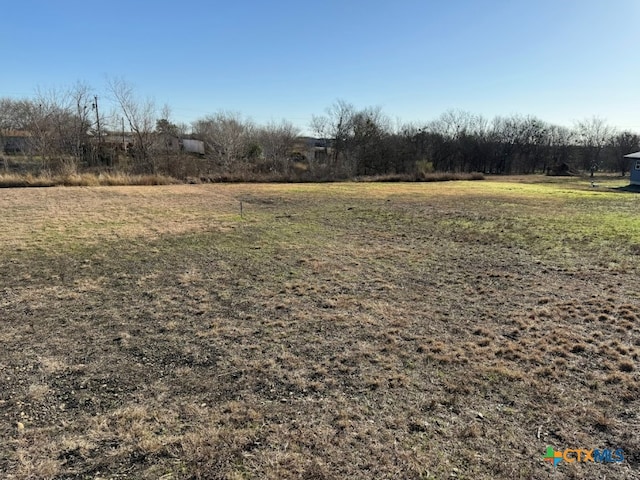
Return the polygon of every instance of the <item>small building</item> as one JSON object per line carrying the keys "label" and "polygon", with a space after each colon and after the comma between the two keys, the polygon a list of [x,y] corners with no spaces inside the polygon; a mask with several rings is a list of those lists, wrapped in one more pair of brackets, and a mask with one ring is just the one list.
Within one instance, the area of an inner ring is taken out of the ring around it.
{"label": "small building", "polygon": [[630,159],[631,163],[630,164],[630,185],[636,185],[640,186],[640,152],[636,152],[624,156],[624,158]]}
{"label": "small building", "polygon": [[204,141],[191,139],[180,139],[183,151],[190,153],[196,153],[201,155],[205,155],[205,146]]}
{"label": "small building", "polygon": [[170,134],[162,133],[154,133],[154,143],[155,147],[160,149],[160,151],[168,154],[178,152],[194,153],[204,155],[205,153],[205,146],[204,141],[191,139],[181,138]]}
{"label": "small building", "polygon": [[298,137],[293,148],[295,151],[303,154],[305,158],[312,160],[320,164],[328,162],[333,152],[333,143],[330,139],[310,137]]}
{"label": "small building", "polygon": [[31,148],[31,135],[28,131],[20,130],[0,130],[0,153],[11,154],[27,154]]}

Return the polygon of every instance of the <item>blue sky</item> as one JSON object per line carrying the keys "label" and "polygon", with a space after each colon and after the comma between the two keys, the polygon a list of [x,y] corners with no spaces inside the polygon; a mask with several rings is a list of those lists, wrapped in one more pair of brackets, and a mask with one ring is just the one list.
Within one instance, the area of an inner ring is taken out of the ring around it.
{"label": "blue sky", "polygon": [[122,78],[132,85],[141,98],[153,98],[159,106],[170,105],[174,121],[189,122],[220,110],[237,111],[259,123],[286,118],[306,130],[312,114],[318,114],[339,98],[360,107],[379,106],[390,118],[411,122],[432,120],[448,109],[461,109],[488,116],[518,114],[535,115],[547,121],[569,126],[575,121],[596,115],[617,127],[640,131],[640,64],[638,60],[640,3],[636,0],[475,0],[352,0],[313,2],[236,0],[232,1],[122,1],[22,0],[5,3],[0,9],[0,97],[32,97],[36,89],[67,88],[79,81],[89,84],[107,103],[106,78]]}

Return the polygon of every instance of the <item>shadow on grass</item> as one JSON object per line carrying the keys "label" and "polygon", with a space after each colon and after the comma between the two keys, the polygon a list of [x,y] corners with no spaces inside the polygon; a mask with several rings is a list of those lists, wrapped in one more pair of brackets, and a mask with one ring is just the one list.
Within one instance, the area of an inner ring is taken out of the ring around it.
{"label": "shadow on grass", "polygon": [[640,193],[640,185],[633,185],[629,184],[624,186],[618,187],[612,187],[611,190],[616,192],[631,193]]}

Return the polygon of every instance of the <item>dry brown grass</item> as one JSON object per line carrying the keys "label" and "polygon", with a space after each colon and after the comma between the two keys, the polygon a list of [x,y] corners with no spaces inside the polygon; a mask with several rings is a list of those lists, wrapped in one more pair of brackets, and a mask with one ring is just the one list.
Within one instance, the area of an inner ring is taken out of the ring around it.
{"label": "dry brown grass", "polygon": [[66,478],[206,479],[217,478],[429,478],[525,479],[553,477],[553,468],[541,460],[546,448],[624,448],[626,459],[622,465],[560,464],[555,477],[638,479],[640,417],[638,259],[630,251],[640,240],[640,220],[634,197],[572,188],[573,184],[523,185],[501,181],[437,184],[214,185],[0,190],[1,329],[0,334],[0,471],[6,479]]}
{"label": "dry brown grass", "polygon": [[121,173],[104,173],[94,174],[90,173],[74,174],[48,174],[34,175],[30,174],[0,173],[0,188],[35,187],[70,186],[108,186],[143,185],[147,186],[154,185],[168,185],[180,183],[176,180],[168,176],[147,174],[148,175],[132,175]]}

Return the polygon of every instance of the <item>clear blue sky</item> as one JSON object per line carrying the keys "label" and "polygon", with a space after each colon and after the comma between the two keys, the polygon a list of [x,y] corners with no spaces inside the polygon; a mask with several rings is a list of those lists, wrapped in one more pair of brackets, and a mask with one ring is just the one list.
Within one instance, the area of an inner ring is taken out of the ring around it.
{"label": "clear blue sky", "polygon": [[237,111],[259,123],[285,118],[306,129],[312,114],[320,114],[337,99],[344,99],[357,107],[380,106],[389,117],[406,121],[429,121],[448,109],[464,109],[490,118],[496,115],[531,114],[553,123],[571,126],[574,121],[597,115],[615,126],[640,131],[640,32],[637,28],[640,12],[639,0],[362,0],[299,2],[279,0],[184,1],[124,1],[24,0],[5,2],[0,9],[0,97],[32,97],[37,88],[66,88],[81,80],[106,99],[106,78],[124,78],[140,96],[171,106],[173,121],[188,122],[219,110]]}

